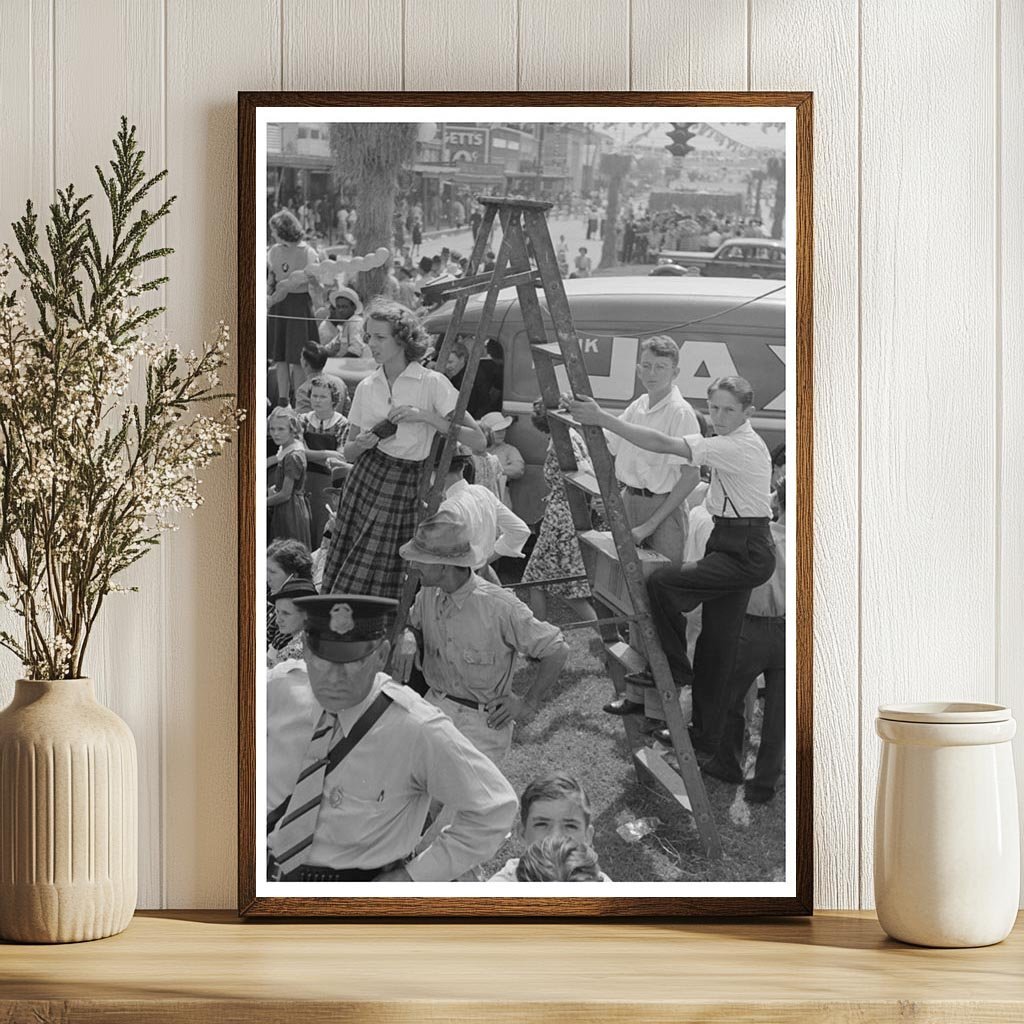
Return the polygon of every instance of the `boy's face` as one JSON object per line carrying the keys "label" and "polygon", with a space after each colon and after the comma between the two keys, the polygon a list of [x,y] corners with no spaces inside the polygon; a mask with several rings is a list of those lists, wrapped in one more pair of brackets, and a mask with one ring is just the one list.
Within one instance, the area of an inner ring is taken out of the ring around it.
{"label": "boy's face", "polygon": [[717,390],[710,395],[708,401],[708,416],[716,433],[721,436],[731,433],[749,419],[754,410],[753,406],[743,407],[737,397],[727,390]]}
{"label": "boy's face", "polygon": [[523,837],[526,845],[530,845],[548,836],[564,836],[576,839],[591,845],[593,837],[593,826],[587,823],[583,810],[577,802],[567,797],[550,800],[537,800],[530,807],[523,829]]}
{"label": "boy's face", "polygon": [[669,386],[678,373],[678,364],[667,356],[654,355],[649,351],[643,351],[637,366],[637,375],[641,383],[649,393],[663,390]]}

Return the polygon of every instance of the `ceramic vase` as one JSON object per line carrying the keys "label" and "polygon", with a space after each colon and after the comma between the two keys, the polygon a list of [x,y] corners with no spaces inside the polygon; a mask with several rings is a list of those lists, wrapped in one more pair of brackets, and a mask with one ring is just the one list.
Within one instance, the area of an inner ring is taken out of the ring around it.
{"label": "ceramic vase", "polygon": [[1017,915],[1019,892],[1019,849],[1018,810],[1011,745],[1016,726],[1007,707],[962,702],[880,706],[875,728],[883,741],[876,807],[874,858],[874,892],[879,923],[891,937],[907,943],[933,947],[974,947],[996,943],[1008,936]]}
{"label": "ceramic vase", "polygon": [[133,734],[119,717],[96,701],[91,679],[66,680],[17,680],[13,702],[0,713],[0,939],[37,943],[75,942],[100,938],[122,931],[131,920],[137,897],[137,760]]}

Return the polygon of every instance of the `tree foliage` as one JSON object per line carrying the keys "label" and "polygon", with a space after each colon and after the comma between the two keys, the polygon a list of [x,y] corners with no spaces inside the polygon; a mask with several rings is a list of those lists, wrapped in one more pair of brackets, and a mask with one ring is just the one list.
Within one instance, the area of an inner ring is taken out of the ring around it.
{"label": "tree foliage", "polygon": [[[199,505],[197,471],[222,452],[241,419],[232,395],[219,391],[218,371],[227,360],[227,328],[222,324],[215,340],[186,355],[165,342],[147,339],[146,326],[164,307],[139,308],[138,296],[158,289],[167,278],[142,279],[147,265],[172,253],[171,248],[146,248],[148,232],[170,211],[174,196],[149,209],[142,205],[167,171],[147,177],[135,130],[122,118],[108,175],[95,167],[113,227],[109,245],[101,244],[88,206],[93,196],[78,196],[73,186],[58,190],[42,240],[32,202],[13,227],[20,254],[0,248],[0,561],[4,570],[0,596],[21,619],[21,636],[0,631],[0,643],[20,657],[31,679],[80,677],[88,640],[106,594],[122,589],[113,579],[157,543],[162,530],[175,528],[170,514]],[[137,403],[129,397],[138,379],[144,378],[145,398]],[[30,318],[23,295],[30,294],[35,312]]]}

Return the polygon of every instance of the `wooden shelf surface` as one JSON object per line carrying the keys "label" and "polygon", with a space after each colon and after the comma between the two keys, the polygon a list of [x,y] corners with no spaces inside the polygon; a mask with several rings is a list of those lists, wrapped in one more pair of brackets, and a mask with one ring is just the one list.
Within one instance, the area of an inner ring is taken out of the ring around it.
{"label": "wooden shelf surface", "polygon": [[769,1024],[785,1021],[871,1024],[883,1021],[1018,1022],[1024,1020],[1024,917],[1006,943],[981,949],[932,951],[888,941],[870,913],[827,912],[808,918],[745,922],[554,923],[239,921],[233,912],[140,912],[125,933],[102,941],[64,946],[23,946],[0,943],[0,1023],[144,1021],[231,1024],[244,1021],[361,1022],[559,1022],[736,1021]]}

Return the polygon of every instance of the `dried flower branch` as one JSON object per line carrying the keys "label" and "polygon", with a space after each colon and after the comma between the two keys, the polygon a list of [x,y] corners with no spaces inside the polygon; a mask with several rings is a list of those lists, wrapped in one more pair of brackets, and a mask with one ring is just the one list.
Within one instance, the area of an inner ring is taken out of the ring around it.
{"label": "dried flower branch", "polygon": [[[80,677],[87,644],[105,595],[120,590],[114,578],[158,543],[161,532],[176,528],[172,516],[200,505],[198,472],[224,450],[242,417],[231,394],[220,391],[218,372],[227,362],[228,330],[222,322],[215,340],[184,356],[174,346],[147,338],[146,326],[164,307],[140,308],[137,297],[158,288],[167,278],[143,279],[144,266],[173,252],[169,248],[144,249],[147,233],[169,212],[174,196],[151,212],[139,206],[167,171],[147,178],[134,130],[123,117],[109,176],[95,168],[111,214],[112,236],[109,247],[100,244],[87,206],[92,196],[77,197],[72,185],[56,194],[42,244],[32,203],[13,227],[21,255],[0,247],[0,563],[3,569],[0,596],[22,619],[21,637],[0,630],[0,644],[18,655],[31,679]],[[133,377],[140,380],[144,369],[145,401],[127,398]],[[31,323],[24,299],[26,289],[36,306]]]}

